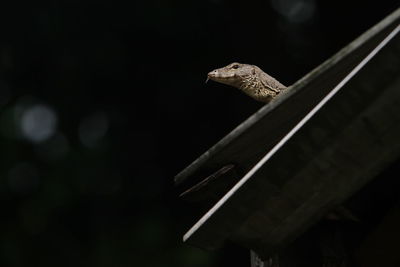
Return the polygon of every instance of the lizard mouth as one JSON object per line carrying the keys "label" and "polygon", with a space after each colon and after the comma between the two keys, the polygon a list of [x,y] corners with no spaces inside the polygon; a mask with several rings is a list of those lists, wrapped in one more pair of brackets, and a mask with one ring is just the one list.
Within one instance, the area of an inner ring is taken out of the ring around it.
{"label": "lizard mouth", "polygon": [[206,83],[210,80],[216,80],[217,75],[217,71],[214,70],[214,71],[209,72],[207,75]]}
{"label": "lizard mouth", "polygon": [[207,74],[207,81],[210,80],[211,80],[215,81],[220,82],[230,79],[234,78],[234,77],[233,73],[232,75],[223,74],[219,72],[217,71],[219,70],[213,70]]}
{"label": "lizard mouth", "polygon": [[212,78],[218,76],[218,74],[217,70],[214,70],[212,71],[207,74],[208,78]]}

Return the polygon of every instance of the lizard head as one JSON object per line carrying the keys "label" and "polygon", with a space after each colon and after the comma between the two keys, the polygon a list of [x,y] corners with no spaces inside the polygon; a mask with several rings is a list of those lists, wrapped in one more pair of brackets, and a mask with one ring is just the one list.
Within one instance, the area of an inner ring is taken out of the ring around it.
{"label": "lizard head", "polygon": [[240,88],[243,82],[251,77],[256,75],[256,69],[257,67],[253,65],[237,63],[236,62],[228,65],[222,68],[216,69],[208,73],[208,79],[221,83],[226,84],[238,88]]}

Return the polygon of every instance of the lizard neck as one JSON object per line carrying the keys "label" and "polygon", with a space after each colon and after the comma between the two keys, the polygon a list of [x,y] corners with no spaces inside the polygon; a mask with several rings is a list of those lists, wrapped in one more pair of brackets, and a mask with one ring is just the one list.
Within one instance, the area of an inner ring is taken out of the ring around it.
{"label": "lizard neck", "polygon": [[278,95],[283,88],[277,88],[269,87],[263,84],[258,77],[254,76],[246,76],[248,77],[244,77],[239,87],[239,89],[251,97],[259,101],[264,102],[268,102]]}

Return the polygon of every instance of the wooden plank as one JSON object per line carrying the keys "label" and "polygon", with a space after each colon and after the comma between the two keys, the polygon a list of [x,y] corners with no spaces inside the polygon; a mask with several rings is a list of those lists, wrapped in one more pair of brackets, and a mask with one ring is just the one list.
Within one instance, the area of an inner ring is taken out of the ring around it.
{"label": "wooden plank", "polygon": [[362,35],[296,83],[276,100],[266,105],[240,125],[181,172],[175,178],[176,185],[186,181],[193,183],[215,172],[227,164],[234,164],[240,174],[244,174],[259,161],[262,156],[270,149],[338,83],[363,58],[398,24],[400,11],[399,9]]}
{"label": "wooden plank", "polygon": [[[227,239],[231,239],[253,250],[262,257],[266,257],[295,238],[316,221],[331,208],[343,201],[367,182],[388,163],[400,155],[400,141],[398,143],[400,115],[400,38],[397,37],[388,45],[333,98],[301,128],[267,161],[259,166],[255,172],[249,173],[237,184],[184,236],[185,240],[196,246],[209,249],[217,248]],[[302,88],[278,103],[258,120],[265,120],[265,116],[289,103],[300,105],[296,100],[302,99],[303,93],[315,99],[316,84],[322,86],[344,77],[340,70],[347,70],[353,57],[347,54],[343,60],[340,54],[331,59],[340,66],[333,66],[315,76],[310,75],[304,88],[301,83],[296,85]],[[360,55],[364,53],[366,48],[382,39],[399,24],[400,10],[398,10],[382,22],[370,30],[375,34],[363,34],[365,46],[360,44],[352,52]],[[280,119],[285,118],[282,110]],[[226,147],[224,153],[232,148]],[[289,116],[289,120],[293,121],[293,116]],[[354,43],[347,49],[352,49]]]}
{"label": "wooden plank", "polygon": [[197,203],[204,207],[209,206],[216,203],[223,195],[239,181],[241,177],[239,177],[235,171],[234,165],[230,164],[223,167],[219,170],[180,194],[181,198],[188,202]]}

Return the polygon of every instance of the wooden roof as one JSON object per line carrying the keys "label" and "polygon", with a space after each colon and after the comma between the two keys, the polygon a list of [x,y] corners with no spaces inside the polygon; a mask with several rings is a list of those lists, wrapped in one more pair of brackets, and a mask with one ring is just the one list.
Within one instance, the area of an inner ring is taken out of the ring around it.
{"label": "wooden roof", "polygon": [[[400,34],[400,9],[398,9],[296,83],[275,101],[267,104],[176,176],[175,183],[189,185],[203,180],[200,184],[186,192],[185,196],[196,192],[216,190],[217,201],[185,235],[184,240],[196,246],[213,250],[227,240],[233,240],[265,256],[282,247],[299,236],[322,216],[341,203],[362,187],[388,164],[400,155]],[[227,186],[213,187],[216,181]],[[218,173],[207,180],[202,179],[214,173]],[[223,180],[215,178],[223,172]]]}

